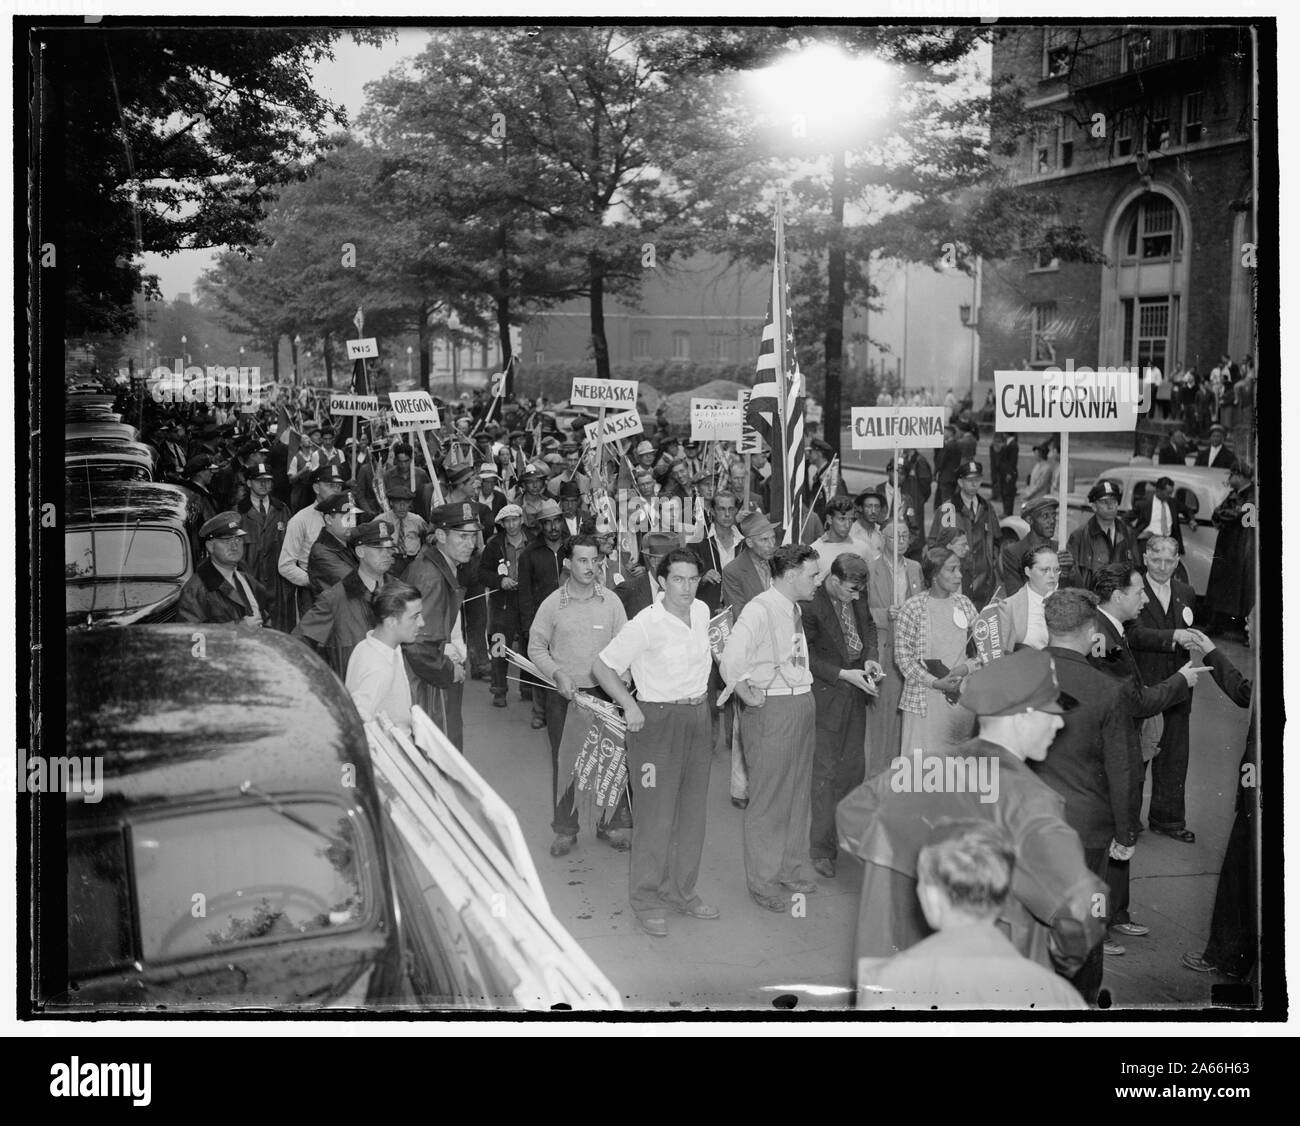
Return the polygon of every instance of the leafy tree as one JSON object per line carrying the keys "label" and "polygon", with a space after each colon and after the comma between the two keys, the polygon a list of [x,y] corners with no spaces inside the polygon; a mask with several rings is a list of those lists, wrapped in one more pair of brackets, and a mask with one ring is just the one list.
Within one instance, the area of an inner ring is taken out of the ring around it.
{"label": "leafy tree", "polygon": [[[331,46],[343,32],[326,28],[83,26],[33,31],[40,102],[40,175],[64,204],[58,215],[38,207],[39,228],[56,236],[66,333],[126,332],[136,323],[135,295],[158,296],[156,278],[144,274],[139,253],[254,243],[267,205],[281,185],[303,174],[303,163],[324,151],[329,123],[346,126],[345,113],[312,88],[310,64],[332,56]],[[358,42],[380,42],[384,32],[365,30],[348,33]]]}

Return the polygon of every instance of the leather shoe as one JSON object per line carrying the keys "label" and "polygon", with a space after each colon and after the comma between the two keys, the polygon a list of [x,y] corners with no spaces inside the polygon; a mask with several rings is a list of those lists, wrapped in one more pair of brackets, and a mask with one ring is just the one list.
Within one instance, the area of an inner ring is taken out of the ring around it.
{"label": "leather shoe", "polygon": [[494,695],[492,701],[492,707],[503,708],[507,707],[507,699],[505,695]]}
{"label": "leather shoe", "polygon": [[743,810],[747,808],[748,802],[748,798],[739,798],[733,797],[730,799],[732,805],[738,809]]}
{"label": "leather shoe", "polygon": [[751,893],[751,896],[758,905],[770,911],[779,913],[783,913],[787,910],[788,902],[784,898],[773,896],[762,895]]}
{"label": "leather shoe", "polygon": [[546,726],[546,721],[545,717],[533,715],[531,722],[531,727],[536,730]]}
{"label": "leather shoe", "polygon": [[1196,838],[1194,833],[1186,828],[1176,829],[1161,828],[1151,823],[1150,827],[1153,832],[1167,836],[1182,843],[1194,843]]}
{"label": "leather shoe", "polygon": [[620,852],[626,852],[631,850],[630,831],[626,829],[608,829],[598,826],[596,830],[597,838],[603,840],[613,849]]}
{"label": "leather shoe", "polygon": [[674,908],[680,913],[697,919],[708,920],[717,920],[720,916],[720,912],[716,907],[701,900],[696,900],[691,906]]}
{"label": "leather shoe", "polygon": [[1103,945],[1104,954],[1110,956],[1120,956],[1126,954],[1126,947],[1108,940]]}
{"label": "leather shoe", "polygon": [[830,858],[818,858],[813,860],[813,869],[822,877],[828,879],[833,879],[836,874],[836,867],[835,860]]}
{"label": "leather shoe", "polygon": [[813,881],[794,881],[790,882],[783,882],[782,886],[788,889],[792,892],[804,894],[811,894],[819,891],[819,885]]}
{"label": "leather shoe", "polygon": [[1151,932],[1148,926],[1130,921],[1130,922],[1114,924],[1109,929],[1114,933],[1126,936],[1137,937],[1148,935]]}
{"label": "leather shoe", "polygon": [[1226,970],[1210,962],[1201,954],[1189,952],[1182,956],[1181,963],[1184,967],[1201,973],[1206,973],[1228,978],[1239,979],[1241,975]]}
{"label": "leather shoe", "polygon": [[645,933],[655,937],[667,937],[668,931],[665,918],[661,916],[652,916],[643,918],[637,915],[637,924]]}
{"label": "leather shoe", "polygon": [[561,857],[569,853],[575,845],[577,840],[576,836],[562,835],[557,835],[551,845],[549,850],[551,857]]}

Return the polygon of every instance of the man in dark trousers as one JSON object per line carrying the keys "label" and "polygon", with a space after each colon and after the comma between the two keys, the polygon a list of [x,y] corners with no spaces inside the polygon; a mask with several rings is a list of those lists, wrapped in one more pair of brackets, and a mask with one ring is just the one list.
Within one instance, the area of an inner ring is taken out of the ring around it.
{"label": "man in dark trousers", "polygon": [[[1144,552],[1145,575],[1143,582],[1145,599],[1137,617],[1126,628],[1128,642],[1144,684],[1156,684],[1172,676],[1192,658],[1188,648],[1196,643],[1196,634],[1193,628],[1196,600],[1194,588],[1172,576],[1178,564],[1177,546],[1170,536],[1150,536]],[[1152,762],[1152,792],[1149,814],[1150,829],[1185,843],[1193,843],[1195,834],[1186,827],[1185,786],[1188,766],[1192,692],[1162,713],[1163,727],[1156,754]]]}
{"label": "man in dark trousers", "polygon": [[273,495],[274,477],[269,465],[263,461],[249,464],[247,471],[250,495],[235,508],[241,518],[241,526],[246,535],[245,565],[250,573],[268,592],[270,599],[271,626],[285,632],[291,631],[296,621],[295,588],[278,573],[278,561],[288,523],[291,517],[288,506]]}
{"label": "man in dark trousers", "polygon": [[271,594],[241,566],[244,557],[246,536],[238,512],[224,512],[205,522],[197,534],[209,553],[182,589],[177,610],[177,620],[182,622],[205,623],[243,622],[252,626],[262,627],[269,614]]}
{"label": "man in dark trousers", "polygon": [[[489,634],[495,640],[499,634],[504,644],[518,652],[522,644],[518,597],[519,558],[529,543],[522,529],[522,509],[516,504],[506,504],[495,516],[499,531],[487,540],[479,564],[479,581],[488,592]],[[494,655],[491,659],[491,688],[494,707],[505,707],[507,703],[506,657]]]}
{"label": "man in dark trousers", "polygon": [[[1065,821],[1080,836],[1088,869],[1106,881],[1112,860],[1129,861],[1136,846],[1142,798],[1143,765],[1131,714],[1133,686],[1093,667],[1088,660],[1096,631],[1097,597],[1091,592],[1069,587],[1051,593],[1043,605],[1050,640],[1046,651],[1053,659],[1061,690],[1078,702],[1078,706],[1063,715],[1064,726],[1056,735],[1046,760],[1031,764],[1037,776],[1065,799]],[[1088,1002],[1095,1003],[1102,979],[1103,963],[1102,948],[1097,946],[1073,982]]]}
{"label": "man in dark trousers", "polygon": [[[520,553],[518,568],[518,601],[523,641],[526,650],[531,623],[541,602],[558,587],[562,573],[559,551],[564,539],[564,520],[559,504],[548,497],[537,511],[537,518],[541,534]],[[546,686],[532,683],[532,728],[539,730],[546,726]]]}
{"label": "man in dark trousers", "polygon": [[476,549],[480,529],[478,512],[472,503],[463,501],[434,508],[429,517],[433,530],[425,548],[408,567],[403,580],[421,592],[424,623],[415,643],[406,647],[406,658],[415,677],[414,702],[423,708],[462,754],[464,749],[463,692],[469,660],[462,609],[464,590],[457,575]]}
{"label": "man in dark trousers", "polygon": [[1179,557],[1185,554],[1181,523],[1186,513],[1184,507],[1175,495],[1175,482],[1165,475],[1156,481],[1154,493],[1150,493],[1136,500],[1126,519],[1140,545],[1150,536],[1168,536],[1174,539]]}
{"label": "man in dark trousers", "polygon": [[307,569],[313,596],[318,596],[325,589],[340,581],[358,565],[358,559],[349,544],[350,535],[355,528],[356,512],[347,493],[342,493],[319,501],[316,506],[323,518],[324,524],[309,552]]}
{"label": "man in dark trousers", "polygon": [[[1072,978],[1104,936],[1105,920],[1096,913],[1097,896],[1105,894],[1105,884],[1087,868],[1080,839],[1064,820],[1064,800],[1032,772],[1027,763],[1044,759],[1071,701],[1063,699],[1050,654],[1026,647],[976,670],[964,683],[960,702],[980,717],[979,737],[936,756],[900,756],[892,769],[857,788],[838,806],[837,821],[841,846],[864,861],[865,869],[856,943],[857,958],[887,958],[918,943],[931,932],[917,899],[917,858],[934,825],[944,818],[972,818],[996,824],[1009,836],[1018,857],[1010,895],[999,915],[999,924],[1020,955]],[[926,787],[918,776],[928,758],[942,765],[941,776],[961,777],[966,784]],[[977,784],[983,769],[986,785]]]}
{"label": "man in dark trousers", "polygon": [[1254,468],[1243,460],[1228,473],[1228,480],[1232,491],[1215,509],[1211,519],[1218,532],[1210,574],[1207,583],[1206,598],[1211,614],[1209,633],[1213,635],[1221,632],[1240,619],[1247,625],[1255,600],[1255,548],[1258,507],[1255,499]]}
{"label": "man in dark trousers", "polygon": [[867,603],[868,564],[855,552],[844,552],[834,559],[824,580],[811,600],[801,606],[812,674],[816,714],[811,799],[810,854],[815,872],[830,880],[836,873],[835,809],[841,800],[862,781],[865,774],[866,708],[878,696],[877,682],[885,676],[878,659],[877,628]]}
{"label": "man in dark trousers", "polygon": [[944,440],[942,448],[935,455],[935,470],[936,488],[934,499],[936,509],[951,498],[957,489],[957,471],[962,461],[957,441],[955,424],[949,422],[944,428]]}
{"label": "man in dark trousers", "polygon": [[1009,516],[1013,513],[1019,474],[1019,457],[1020,453],[1016,433],[1004,434],[1000,431],[994,435],[990,451],[990,468],[993,484],[993,495],[995,499],[1001,498],[1004,510],[1004,515]]}
{"label": "man in dark trousers", "polygon": [[1122,563],[1135,565],[1140,557],[1131,527],[1117,519],[1118,506],[1122,491],[1115,481],[1101,479],[1094,484],[1087,496],[1095,514],[1069,534],[1066,545],[1075,564],[1078,585],[1093,590],[1097,573],[1110,564]]}

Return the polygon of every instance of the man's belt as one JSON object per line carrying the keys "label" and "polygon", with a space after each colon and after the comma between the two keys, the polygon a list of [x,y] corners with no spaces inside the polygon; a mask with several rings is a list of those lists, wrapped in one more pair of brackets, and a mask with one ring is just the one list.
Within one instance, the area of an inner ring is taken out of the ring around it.
{"label": "man's belt", "polygon": [[641,703],[675,705],[697,706],[705,702],[707,697],[705,693],[694,697],[660,701],[656,700],[642,700]]}
{"label": "man's belt", "polygon": [[809,693],[811,690],[811,686],[807,685],[801,686],[768,688],[763,690],[766,696],[796,696]]}

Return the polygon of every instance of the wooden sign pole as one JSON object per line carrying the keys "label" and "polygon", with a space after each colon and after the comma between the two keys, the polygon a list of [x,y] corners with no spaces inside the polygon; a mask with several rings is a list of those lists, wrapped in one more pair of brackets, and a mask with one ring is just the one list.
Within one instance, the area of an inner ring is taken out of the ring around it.
{"label": "wooden sign pole", "polygon": [[1068,478],[1069,431],[1061,432],[1060,467],[1060,474],[1058,486],[1058,550],[1065,551],[1067,535],[1067,513],[1066,498]]}

